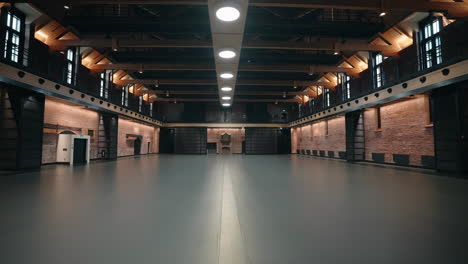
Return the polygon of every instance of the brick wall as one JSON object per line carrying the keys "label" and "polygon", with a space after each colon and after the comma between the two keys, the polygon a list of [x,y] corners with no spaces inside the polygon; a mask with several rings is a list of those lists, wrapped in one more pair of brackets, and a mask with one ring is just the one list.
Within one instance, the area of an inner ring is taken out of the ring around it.
{"label": "brick wall", "polygon": [[245,135],[245,130],[243,129],[220,129],[208,128],[208,143],[217,143],[217,154],[222,153],[221,136],[222,135],[226,133],[230,135],[231,135],[231,144],[229,145],[230,149],[230,153],[237,154],[243,153],[242,152],[242,142],[244,141]]}
{"label": "brick wall", "polygon": [[[344,115],[326,120],[321,120],[305,126],[293,129],[292,132],[292,151],[307,150],[311,151],[316,150],[319,156],[321,150],[325,153],[325,156],[329,156],[329,152],[333,152],[335,157],[339,157],[339,152],[344,152],[346,150],[345,120]],[[327,125],[328,127],[328,134],[327,131]]]}
{"label": "brick wall", "polygon": [[99,115],[96,111],[84,108],[83,106],[77,106],[62,100],[46,98],[45,102],[44,125],[44,129],[42,153],[42,162],[43,164],[56,162],[56,158],[58,134],[64,131],[70,131],[79,135],[88,135],[89,130],[93,130],[94,134],[91,140],[91,150],[90,148],[91,159],[96,159],[98,155],[97,135],[99,122]]}
{"label": "brick wall", "polygon": [[393,154],[398,154],[409,155],[409,165],[423,165],[421,159],[421,155],[434,156],[434,146],[433,127],[429,125],[429,110],[427,97],[423,95],[407,98],[403,101],[396,102],[380,106],[381,118],[381,130],[377,129],[376,112],[376,108],[366,109],[364,113],[366,160],[373,161],[372,153],[383,153],[385,162],[390,163],[394,163]]}
{"label": "brick wall", "polygon": [[118,156],[126,156],[134,154],[134,140],[128,140],[126,135],[134,135],[142,137],[141,150],[141,154],[148,154],[148,142],[150,147],[149,153],[159,153],[159,128],[133,121],[133,120],[119,118],[118,129]]}

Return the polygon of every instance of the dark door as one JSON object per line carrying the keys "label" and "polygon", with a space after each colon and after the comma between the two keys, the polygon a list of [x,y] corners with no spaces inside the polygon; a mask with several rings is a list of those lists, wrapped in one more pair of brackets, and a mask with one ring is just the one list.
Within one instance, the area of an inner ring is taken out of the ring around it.
{"label": "dark door", "polygon": [[216,154],[217,152],[217,143],[207,143],[207,153],[210,154]]}
{"label": "dark door", "polygon": [[74,145],[73,160],[73,164],[85,164],[87,160],[86,160],[87,140],[85,139],[74,139]]}
{"label": "dark door", "polygon": [[174,129],[162,128],[161,127],[160,132],[159,143],[160,153],[174,153],[174,149],[175,133]]}
{"label": "dark door", "polygon": [[141,151],[141,141],[138,137],[134,142],[134,155],[140,155]]}

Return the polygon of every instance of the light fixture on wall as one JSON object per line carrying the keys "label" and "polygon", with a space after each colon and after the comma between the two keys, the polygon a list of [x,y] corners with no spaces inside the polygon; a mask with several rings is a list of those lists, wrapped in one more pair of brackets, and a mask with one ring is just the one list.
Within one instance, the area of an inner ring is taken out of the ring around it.
{"label": "light fixture on wall", "polygon": [[170,94],[168,90],[167,89],[165,94],[167,98],[168,96],[169,98]]}
{"label": "light fixture on wall", "polygon": [[240,12],[239,8],[232,4],[227,4],[219,7],[216,11],[216,17],[220,20],[226,22],[233,22],[239,19],[240,17]]}
{"label": "light fixture on wall", "polygon": [[227,87],[222,87],[221,90],[225,92],[229,92],[233,90],[232,87],[231,87],[225,86]]}
{"label": "light fixture on wall", "polygon": [[387,13],[384,11],[382,11],[379,15],[380,17],[384,17]]}
{"label": "light fixture on wall", "polygon": [[287,97],[287,93],[285,92],[283,92],[283,98],[286,98]]}
{"label": "light fixture on wall", "polygon": [[225,72],[223,73],[219,76],[223,79],[231,79],[235,76],[233,74],[228,72]]}
{"label": "light fixture on wall", "polygon": [[140,66],[139,73],[142,74],[143,72],[143,65],[141,64]]}
{"label": "light fixture on wall", "polygon": [[64,7],[64,9],[69,10],[71,9],[71,6],[69,4],[65,4]]}
{"label": "light fixture on wall", "polygon": [[218,52],[218,56],[224,59],[231,59],[236,57],[237,55],[236,51],[232,49],[223,49]]}

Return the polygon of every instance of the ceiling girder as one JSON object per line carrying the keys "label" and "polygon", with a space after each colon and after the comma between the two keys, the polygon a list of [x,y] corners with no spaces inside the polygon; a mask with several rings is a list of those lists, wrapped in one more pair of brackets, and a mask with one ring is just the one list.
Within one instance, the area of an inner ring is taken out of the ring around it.
{"label": "ceiling girder", "polygon": [[[298,87],[319,86],[323,86],[329,89],[333,88],[334,84],[330,82],[307,81],[293,80],[288,80],[284,81],[280,80],[238,80],[236,86],[269,86],[292,87],[296,86]],[[122,80],[118,83],[122,85],[132,84],[155,85],[213,85],[217,85],[216,80],[192,80],[170,79],[138,79],[134,80]]]}
{"label": "ceiling girder", "polygon": [[[272,92],[250,91],[236,91],[236,95],[254,96],[258,95],[269,96],[308,96],[314,94],[311,92]],[[213,90],[171,90],[168,94],[175,95],[217,95],[218,93],[217,91]],[[145,94],[150,94],[163,95],[169,92],[165,90],[148,90],[148,91],[141,92]]]}
{"label": "ceiling girder", "polygon": [[[380,0],[329,0],[325,1],[321,0],[290,0],[286,1],[282,0],[251,0],[249,6],[268,7],[284,7],[307,8],[332,8],[339,9],[362,10],[372,10],[381,11],[382,9],[387,10],[429,11],[447,11],[449,16],[456,17],[463,17],[468,15],[468,5],[464,2],[441,2],[422,0],[388,0],[384,1]],[[180,0],[96,0],[74,0],[70,2],[74,5],[97,4],[126,4],[159,5],[207,5],[207,0],[192,0],[188,1]]]}
{"label": "ceiling girder", "polygon": [[[156,98],[155,101],[158,102],[210,102],[219,102],[219,99],[196,98],[195,98]],[[301,99],[237,99],[234,101],[238,102],[242,102],[246,103],[253,102],[277,103],[297,103],[301,102]]]}
{"label": "ceiling girder", "polygon": [[[319,50],[342,51],[380,51],[388,55],[393,55],[398,52],[398,48],[390,45],[374,45],[365,40],[347,39],[321,38],[317,38],[311,41],[293,42],[246,40],[243,44],[242,49],[266,49],[289,50]],[[108,39],[102,38],[100,39],[66,40],[57,40],[51,43],[53,48],[61,50],[70,46],[104,48],[109,48],[117,45],[117,48],[212,48],[211,41],[197,40],[152,40]]]}
{"label": "ceiling girder", "polygon": [[[344,73],[354,76],[359,73],[358,69],[326,65],[288,65],[242,65],[239,67],[239,71],[250,72],[284,72],[307,73],[311,75],[317,73],[327,72]],[[95,71],[110,70],[146,71],[214,71],[215,69],[214,65],[201,65],[179,64],[133,64],[117,63],[115,64],[97,64],[92,66],[91,69]]]}

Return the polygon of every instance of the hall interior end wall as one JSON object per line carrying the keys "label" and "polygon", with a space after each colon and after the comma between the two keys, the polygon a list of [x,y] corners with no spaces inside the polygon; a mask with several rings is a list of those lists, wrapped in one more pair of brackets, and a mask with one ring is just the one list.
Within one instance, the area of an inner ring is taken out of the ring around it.
{"label": "hall interior end wall", "polygon": [[227,147],[230,149],[229,153],[236,154],[242,154],[242,144],[245,139],[245,130],[240,128],[236,129],[211,128],[208,128],[207,134],[208,136],[208,143],[217,143],[217,153],[219,154],[223,153],[222,150],[221,136],[224,134],[228,134],[231,135],[231,143],[225,147]]}

